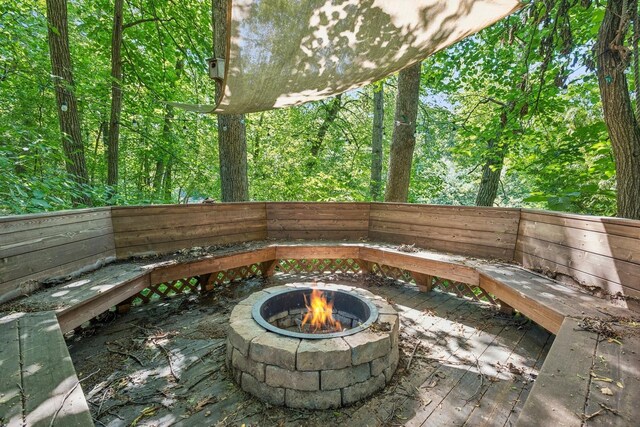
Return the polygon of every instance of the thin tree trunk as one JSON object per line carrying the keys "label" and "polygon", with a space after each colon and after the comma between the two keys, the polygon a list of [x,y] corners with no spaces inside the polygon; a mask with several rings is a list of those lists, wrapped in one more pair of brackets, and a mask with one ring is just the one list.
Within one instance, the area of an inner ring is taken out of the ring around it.
{"label": "thin tree trunk", "polygon": [[[218,134],[221,192],[221,198],[223,202],[230,202],[245,201],[249,199],[247,169],[247,153],[245,120],[244,115],[218,115]],[[226,48],[227,42],[226,38],[227,6],[227,0],[212,0],[214,32],[214,52],[216,57],[224,58],[226,54]],[[217,86],[217,98],[222,97],[222,92]]]}
{"label": "thin tree trunk", "polygon": [[372,141],[371,173],[370,184],[370,189],[371,199],[375,201],[379,200],[382,184],[383,141],[384,119],[384,86],[381,81],[379,88],[374,89],[374,107],[373,118]]}
{"label": "thin tree trunk", "polygon": [[[166,166],[164,172],[163,180],[164,194],[164,199],[168,201],[171,200],[171,196],[173,188],[173,182],[172,180],[173,176],[172,172],[173,162],[174,162],[171,156],[167,161]],[[178,194],[178,201],[179,199],[179,192]]]}
{"label": "thin tree trunk", "polygon": [[[76,96],[74,92],[74,85],[69,44],[68,29],[67,6],[66,0],[46,0],[48,27],[48,41],[53,74],[55,82],[55,89],[59,121],[62,138],[62,144],[66,159],[65,163],[67,172],[75,183],[82,187],[88,185],[88,178]],[[73,205],[92,205],[89,197],[82,192],[72,197]]]}
{"label": "thin tree trunk", "polygon": [[111,108],[108,139],[107,162],[108,169],[107,178],[107,184],[111,189],[110,191],[113,196],[117,192],[118,178],[119,146],[119,138],[120,134],[119,129],[122,104],[122,77],[123,79],[121,51],[123,35],[123,0],[115,0],[114,9],[114,15],[111,46]]}
{"label": "thin tree trunk", "polygon": [[632,15],[633,27],[632,45],[633,49],[633,63],[634,87],[635,103],[636,101],[635,111],[636,121],[640,116],[640,50],[639,46],[640,38],[640,15],[638,7],[639,3],[638,0],[634,0],[633,3]]}
{"label": "thin tree trunk", "polygon": [[504,159],[506,155],[506,146],[502,145],[496,146],[495,140],[490,140],[488,144],[488,154],[482,172],[482,177],[475,202],[476,206],[493,206],[498,192],[500,182],[500,178],[504,163]]}
{"label": "thin tree trunk", "polygon": [[342,95],[339,94],[328,102],[328,104],[324,106],[325,116],[323,121],[318,128],[315,138],[312,140],[311,149],[311,160],[312,166],[316,164],[319,159],[319,155],[322,148],[325,137],[331,125],[335,122],[342,107],[341,99]]}
{"label": "thin tree trunk", "polygon": [[421,63],[416,64],[403,70],[399,74],[395,118],[389,164],[389,171],[385,195],[385,202],[407,202],[409,189],[413,153],[415,146],[415,140],[416,124],[419,95]]}
{"label": "thin tree trunk", "polygon": [[[166,173],[170,176],[171,172],[168,168],[168,164],[172,161],[172,157],[174,148],[175,136],[173,130],[174,109],[171,105],[167,105],[165,112],[162,136],[163,134],[163,141],[167,143],[168,149],[164,151],[158,152],[159,156],[156,161],[156,168],[153,180],[153,187],[156,197],[162,196],[166,199],[167,190],[170,195],[172,189],[167,189],[167,184],[172,184],[166,180]],[[177,82],[180,78],[184,69],[184,59],[178,59],[175,66],[176,74],[176,79],[170,82],[170,88],[174,90]]]}
{"label": "thin tree trunk", "polygon": [[640,220],[640,130],[631,102],[625,71],[630,61],[630,55],[624,44],[630,21],[630,11],[623,8],[627,1],[619,0],[608,0],[604,17],[600,28],[595,50],[597,61],[597,73],[605,120],[608,130],[616,163],[617,191],[617,216]]}

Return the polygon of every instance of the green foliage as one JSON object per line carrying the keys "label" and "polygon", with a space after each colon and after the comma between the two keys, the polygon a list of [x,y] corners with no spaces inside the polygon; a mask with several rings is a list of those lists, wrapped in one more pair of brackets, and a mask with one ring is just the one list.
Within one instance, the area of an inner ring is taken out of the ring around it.
{"label": "green foliage", "polygon": [[[211,55],[210,0],[181,2],[125,1],[123,56],[123,107],[121,120],[120,179],[116,196],[105,186],[107,170],[103,124],[109,120],[110,92],[110,46],[114,4],[106,0],[70,0],[69,13],[72,59],[90,182],[84,189],[74,186],[65,171],[48,56],[44,2],[10,2],[0,13],[0,213],[23,213],[70,208],[73,194],[88,194],[95,205],[116,204],[175,203],[220,197],[216,117],[199,116],[168,107],[167,101],[212,103],[214,89],[205,72],[205,59]],[[409,200],[422,203],[474,204],[484,162],[504,158],[497,205],[523,206],[607,215],[615,213],[615,172],[608,136],[602,120],[597,83],[591,71],[590,53],[602,16],[604,6],[594,3],[587,9],[579,5],[560,11],[560,2],[534,2],[519,13],[424,61],[421,98]],[[393,75],[384,81],[342,96],[336,119],[327,123],[328,100],[287,109],[251,114],[246,116],[250,193],[251,200],[369,201],[373,92],[384,85],[385,101],[384,165],[387,161],[393,126],[396,80]],[[317,158],[310,162],[312,144],[325,124]],[[177,71],[178,62],[184,64],[184,72]]]}

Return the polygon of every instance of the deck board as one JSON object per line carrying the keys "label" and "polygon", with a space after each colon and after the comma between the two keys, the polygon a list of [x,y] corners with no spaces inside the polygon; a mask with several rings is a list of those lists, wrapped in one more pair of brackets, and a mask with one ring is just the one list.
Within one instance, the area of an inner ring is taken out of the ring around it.
{"label": "deck board", "polygon": [[[618,342],[602,338],[598,343],[593,366],[593,374],[589,389],[588,401],[585,414],[593,417],[589,419],[587,425],[592,426],[625,426],[632,425],[638,421],[634,416],[637,411],[637,399],[640,394],[640,337],[629,334]],[[614,396],[603,395],[602,388],[608,388]],[[604,408],[610,408],[618,413],[617,414]]]}
{"label": "deck board", "polygon": [[18,323],[15,315],[0,318],[0,425],[10,427],[17,427],[23,425],[21,392],[20,349]]}

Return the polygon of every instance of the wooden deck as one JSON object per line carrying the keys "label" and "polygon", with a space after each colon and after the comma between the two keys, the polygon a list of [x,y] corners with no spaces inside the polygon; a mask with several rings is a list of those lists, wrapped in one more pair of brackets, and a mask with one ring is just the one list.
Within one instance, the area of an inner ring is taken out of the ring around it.
{"label": "wooden deck", "polygon": [[[416,286],[387,281],[387,285],[366,287],[371,291],[390,299],[401,314],[401,362],[393,383],[382,392],[368,401],[335,411],[307,412],[268,407],[243,392],[231,381],[224,367],[224,331],[230,308],[255,288],[242,284],[220,289],[208,295],[176,298],[165,303],[143,306],[99,329],[98,334],[71,343],[71,353],[78,372],[91,372],[101,364],[115,363],[117,367],[113,373],[101,372],[91,379],[88,395],[94,417],[106,425],[128,425],[149,407],[156,408],[143,417],[145,424],[214,425],[219,422],[223,425],[318,425],[323,422],[333,425],[371,426],[382,425],[509,425],[515,422],[554,337],[526,318],[503,316],[495,307],[462,299],[439,291],[420,293]],[[269,283],[276,285],[301,279],[298,275],[277,274]],[[140,346],[151,341],[161,343],[165,350],[153,345]],[[249,288],[249,292],[241,295],[233,294]]]}

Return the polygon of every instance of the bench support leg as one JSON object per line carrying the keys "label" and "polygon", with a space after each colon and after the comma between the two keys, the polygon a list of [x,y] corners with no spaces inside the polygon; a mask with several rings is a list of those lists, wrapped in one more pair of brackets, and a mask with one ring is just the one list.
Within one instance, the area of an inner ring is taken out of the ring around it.
{"label": "bench support leg", "polygon": [[496,302],[498,302],[500,307],[499,311],[504,314],[509,315],[514,315],[515,311],[513,307],[505,303],[504,301],[500,300],[496,300]]}
{"label": "bench support leg", "polygon": [[269,260],[271,261],[266,261],[261,263],[261,272],[263,277],[270,277],[274,275],[276,266],[278,265],[277,260]]}
{"label": "bench support leg", "polygon": [[125,314],[129,312],[133,301],[134,297],[130,297],[116,305],[116,312],[119,314]]}
{"label": "bench support leg", "polygon": [[414,272],[410,272],[416,283],[416,284],[421,292],[429,292],[433,289],[434,285],[433,276],[421,273]]}
{"label": "bench support leg", "polygon": [[372,265],[370,262],[361,259],[357,260],[357,263],[360,267],[361,273],[364,274],[371,274],[372,272]]}
{"label": "bench support leg", "polygon": [[198,280],[200,284],[200,294],[205,293],[210,291],[213,290],[214,286],[213,281],[217,275],[218,274],[216,271],[215,273],[211,273],[202,275],[198,277]]}

